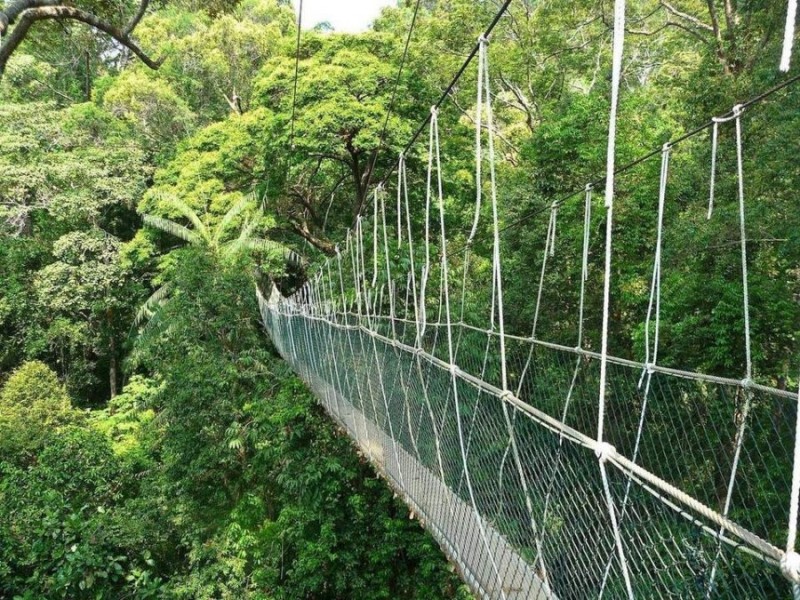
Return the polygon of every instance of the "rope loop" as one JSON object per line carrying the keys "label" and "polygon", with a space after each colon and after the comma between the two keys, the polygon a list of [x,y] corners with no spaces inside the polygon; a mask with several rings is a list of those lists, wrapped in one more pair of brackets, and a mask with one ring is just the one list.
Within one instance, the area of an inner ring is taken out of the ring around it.
{"label": "rope loop", "polygon": [[616,448],[611,444],[606,442],[602,442],[597,445],[595,450],[595,454],[598,459],[601,463],[604,463],[611,458],[615,457],[617,454]]}
{"label": "rope loop", "polygon": [[502,401],[506,402],[511,403],[516,399],[516,397],[513,392],[510,391],[510,390],[506,390],[501,393],[499,397]]}
{"label": "rope loop", "polygon": [[737,104],[733,106],[732,111],[733,118],[739,118],[744,112],[745,108],[743,104]]}
{"label": "rope loop", "polygon": [[780,561],[780,566],[782,574],[790,581],[795,584],[800,584],[800,555],[796,552],[792,551],[784,554]]}
{"label": "rope loop", "polygon": [[478,37],[478,43],[484,46],[488,45],[490,42],[489,38],[482,34]]}
{"label": "rope loop", "polygon": [[430,109],[430,113],[432,118],[435,119],[438,117],[439,108],[435,105],[434,104]]}

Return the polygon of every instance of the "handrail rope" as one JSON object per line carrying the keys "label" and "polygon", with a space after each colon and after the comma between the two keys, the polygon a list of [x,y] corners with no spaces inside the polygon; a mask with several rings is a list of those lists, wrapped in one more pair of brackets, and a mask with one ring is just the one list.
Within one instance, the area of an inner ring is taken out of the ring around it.
{"label": "handrail rope", "polygon": [[[722,526],[763,555],[777,563],[786,554],[782,550],[720,514],[685,492],[615,451],[606,453],[606,458],[626,474],[630,474],[641,483],[648,483],[718,526]],[[600,446],[594,438],[588,436],[513,395],[506,395],[497,387],[458,368],[456,375],[467,383],[509,403],[523,412],[539,424],[556,433],[563,432],[565,439],[596,452]],[[421,358],[439,368],[449,372],[451,369],[447,362],[425,351],[390,338],[357,325],[337,324],[318,317],[298,315],[288,305],[283,308],[279,307],[274,311],[286,317],[301,316],[305,318],[321,320],[336,328],[347,330],[359,330],[380,340],[387,344],[393,344],[403,351]]]}

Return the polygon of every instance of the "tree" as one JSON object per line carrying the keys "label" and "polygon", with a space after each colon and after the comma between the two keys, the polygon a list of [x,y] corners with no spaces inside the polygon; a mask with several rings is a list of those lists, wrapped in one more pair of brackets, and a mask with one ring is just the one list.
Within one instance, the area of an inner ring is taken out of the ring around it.
{"label": "tree", "polygon": [[[253,235],[263,224],[252,197],[243,197],[230,207],[212,229],[208,223],[210,215],[205,214],[205,220],[184,202],[176,198],[165,198],[160,203],[160,208],[176,212],[190,222],[195,228],[191,229],[173,220],[148,214],[144,216],[144,223],[189,243],[210,254],[225,264],[235,262],[245,255],[259,258],[259,267],[262,272],[276,277],[283,272],[286,262],[299,264],[303,261],[295,252],[280,243]],[[168,282],[155,291],[140,308],[135,322],[140,323],[154,315],[154,311],[166,302],[172,288]],[[228,234],[239,222],[239,235],[230,239]]]}
{"label": "tree", "polygon": [[[0,77],[2,77],[9,59],[27,37],[33,25],[38,22],[53,21],[62,22],[69,21],[81,23],[103,33],[128,50],[151,69],[157,69],[164,58],[154,59],[140,47],[133,37],[133,33],[149,8],[150,0],[141,0],[136,7],[124,2],[121,12],[113,3],[102,0],[88,1],[77,7],[57,0],[11,0],[0,7],[0,35],[3,41],[0,45]],[[126,21],[119,20],[120,12],[129,13]]]}
{"label": "tree", "polygon": [[35,361],[25,363],[12,373],[8,380],[0,390],[0,454],[8,461],[23,465],[32,460],[43,447],[45,439],[54,431],[66,426],[80,421],[80,414],[72,409],[71,402],[63,385],[59,382],[55,373],[43,363]]}
{"label": "tree", "polygon": [[[117,393],[120,377],[119,365],[122,355],[120,340],[126,333],[131,321],[135,299],[141,296],[141,290],[121,259],[119,240],[100,230],[94,230],[87,232],[72,232],[59,239],[53,246],[55,261],[38,272],[33,283],[40,310],[39,325],[45,352],[54,358],[73,388],[91,396],[91,389],[107,390],[108,395],[113,398]],[[105,365],[108,387],[96,382],[96,374]]]}

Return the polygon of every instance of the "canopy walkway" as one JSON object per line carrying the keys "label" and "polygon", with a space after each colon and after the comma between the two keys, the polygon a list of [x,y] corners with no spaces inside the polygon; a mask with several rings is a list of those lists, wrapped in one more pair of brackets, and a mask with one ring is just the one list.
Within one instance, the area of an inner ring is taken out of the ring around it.
{"label": "canopy walkway", "polygon": [[[487,33],[477,43],[476,192],[473,227],[453,249],[443,194],[437,103],[428,120],[428,163],[424,219],[420,224],[410,209],[405,154],[398,157],[396,202],[387,203],[388,185],[376,188],[371,219],[361,217],[343,245],[291,298],[258,295],[264,324],[280,353],[308,383],[331,416],[341,425],[442,546],[478,597],[497,599],[674,598],[800,598],[800,557],[795,551],[800,473],[797,456],[798,394],[757,379],[753,371],[750,313],[743,129],[745,111],[765,94],[644,156],[662,158],[651,270],[641,275],[650,282],[647,312],[640,317],[644,332],[644,360],[619,357],[609,345],[612,296],[616,109],[623,49],[624,1],[616,0],[608,164],[605,178],[552,204],[539,268],[530,333],[506,330],[510,310],[503,298],[504,264],[499,217]],[[744,372],[721,377],[659,363],[664,235],[671,157],[679,143],[708,130],[712,148],[708,218],[713,217],[718,131],[729,126],[736,147],[736,248],[744,341]],[[548,339],[540,334],[542,306],[558,296],[546,287],[546,274],[553,269],[574,269],[578,310],[563,319],[573,339]],[[584,200],[582,247],[567,249],[557,243],[559,209],[576,197]],[[590,286],[602,298],[601,337],[590,344],[584,331]],[[491,232],[491,256],[478,257],[472,245],[480,230]],[[602,266],[590,259],[592,247],[602,247]],[[605,239],[592,239],[599,221],[605,226]],[[595,188],[605,190],[603,204],[596,202]]]}

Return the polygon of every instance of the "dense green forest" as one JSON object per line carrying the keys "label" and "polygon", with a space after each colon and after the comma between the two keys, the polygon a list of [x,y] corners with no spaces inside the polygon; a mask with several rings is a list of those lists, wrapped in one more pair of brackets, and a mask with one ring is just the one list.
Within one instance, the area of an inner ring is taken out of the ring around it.
{"label": "dense green forest", "polygon": [[[285,0],[79,0],[56,10],[53,2],[0,0],[0,572],[0,598],[467,598],[468,592],[439,550],[277,355],[260,324],[254,286],[290,293],[331,253],[370,202],[371,185],[383,177],[499,8],[497,0],[405,0],[385,11],[365,34],[339,34],[325,24],[303,31],[298,48],[294,8]],[[497,132],[501,220],[514,224],[503,235],[509,331],[528,335],[550,204],[596,178],[605,165],[612,3],[608,0],[516,0],[498,26],[490,43]],[[785,79],[777,70],[785,1],[630,0],[617,161],[624,164]],[[734,147],[730,128],[721,130],[716,216],[706,220],[710,148],[706,137],[693,138],[675,150],[666,218],[662,363],[727,376],[744,371]],[[794,383],[800,317],[800,230],[795,203],[800,184],[798,87],[792,85],[747,111],[745,164],[749,212],[754,361],[758,381],[783,388]],[[619,356],[641,359],[658,195],[658,162],[649,160],[619,179],[611,345]],[[475,192],[474,155],[475,71],[468,70],[440,113],[448,226],[457,245],[470,231]],[[564,267],[549,270],[539,331],[544,338],[572,345],[583,206],[579,200],[561,207],[557,244],[575,249]],[[407,156],[415,227],[423,222],[425,147],[418,143]],[[475,276],[488,279],[491,242],[487,225],[475,240]],[[592,273],[600,273],[602,220],[598,210],[592,244]],[[476,290],[466,311],[482,315],[489,300]],[[586,343],[597,348],[599,321],[592,309]],[[401,76],[396,78],[416,5],[418,14]],[[590,307],[601,304],[599,285],[588,289]]]}

